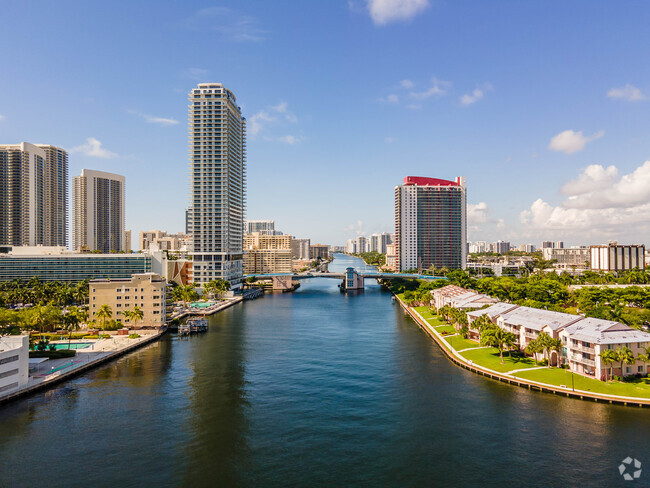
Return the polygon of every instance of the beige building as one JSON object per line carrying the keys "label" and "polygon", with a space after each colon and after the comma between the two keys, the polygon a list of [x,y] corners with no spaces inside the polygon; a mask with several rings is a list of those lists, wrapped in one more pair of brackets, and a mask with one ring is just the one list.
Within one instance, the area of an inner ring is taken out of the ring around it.
{"label": "beige building", "polygon": [[167,232],[159,230],[150,230],[148,231],[141,231],[139,234],[139,248],[141,251],[148,250],[153,246],[159,250],[174,251],[180,251],[187,250],[189,238],[189,236],[182,234],[167,234]]}
{"label": "beige building", "polygon": [[395,270],[397,265],[396,246],[395,244],[388,244],[386,247],[385,267]]}
{"label": "beige building", "polygon": [[89,320],[102,321],[96,315],[102,305],[108,305],[112,311],[112,319],[121,321],[125,326],[132,326],[134,322],[124,318],[124,312],[137,306],[143,311],[144,317],[135,324],[136,327],[151,326],[159,327],[165,325],[167,313],[167,283],[160,275],[153,273],[145,273],[141,274],[134,274],[131,278],[103,280],[92,280],[89,284]]}
{"label": "beige building", "polygon": [[256,232],[245,235],[244,240],[244,274],[251,275],[257,274],[280,273],[292,273],[292,237],[289,235],[264,235]]}
{"label": "beige building", "polygon": [[329,246],[321,244],[315,244],[310,246],[310,254],[312,259],[316,259],[320,257],[320,258],[325,260],[329,258]]}
{"label": "beige building", "polygon": [[125,250],[125,176],[94,170],[82,169],[82,174],[73,179],[73,219],[72,232],[73,250],[99,250],[105,253]]}

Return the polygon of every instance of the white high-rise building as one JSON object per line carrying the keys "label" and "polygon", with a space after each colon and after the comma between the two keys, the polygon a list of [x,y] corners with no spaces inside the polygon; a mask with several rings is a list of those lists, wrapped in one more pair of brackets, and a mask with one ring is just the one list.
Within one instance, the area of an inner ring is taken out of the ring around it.
{"label": "white high-rise building", "polygon": [[113,251],[122,251],[126,249],[125,238],[125,176],[94,170],[82,169],[82,175],[73,178],[72,193],[73,208],[72,243],[73,250],[99,250],[105,253]]}
{"label": "white high-rise building", "polygon": [[245,202],[246,123],[233,93],[220,83],[201,83],[189,93],[189,129],[191,198],[190,205],[193,240],[193,275],[195,284],[202,284],[215,279],[224,279],[229,281],[233,287],[239,287],[243,278],[243,241]]}
{"label": "white high-rise building", "polygon": [[27,246],[43,245],[48,246],[63,246],[67,245],[68,201],[68,156],[66,151],[55,146],[23,142],[19,144],[0,145],[0,245]]}
{"label": "white high-rise building", "polygon": [[466,230],[466,190],[464,177],[459,177],[454,181],[433,178],[406,176],[402,185],[395,187],[396,263],[397,270],[440,268],[465,269],[467,249]]}
{"label": "white high-rise building", "polygon": [[256,232],[262,235],[282,235],[281,231],[279,233],[275,231],[275,224],[274,220],[246,220],[244,226],[245,230],[245,234],[250,234]]}

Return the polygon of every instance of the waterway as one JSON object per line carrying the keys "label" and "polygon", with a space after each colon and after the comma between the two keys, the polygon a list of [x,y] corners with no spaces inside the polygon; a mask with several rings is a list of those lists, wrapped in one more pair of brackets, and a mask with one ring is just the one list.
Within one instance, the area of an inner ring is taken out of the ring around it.
{"label": "waterway", "polygon": [[[489,380],[452,365],[433,343],[375,282],[368,282],[365,292],[354,295],[340,294],[336,280],[314,279],[305,281],[295,294],[274,294],[230,308],[210,318],[208,333],[187,338],[167,335],[163,340],[49,391],[0,407],[0,487],[27,486],[157,487],[260,486],[558,486],[650,486],[650,410],[603,405],[534,392]],[[629,455],[644,463],[641,479],[625,483],[617,467]],[[359,266],[359,260],[338,255],[331,269],[336,272],[350,265]]]}

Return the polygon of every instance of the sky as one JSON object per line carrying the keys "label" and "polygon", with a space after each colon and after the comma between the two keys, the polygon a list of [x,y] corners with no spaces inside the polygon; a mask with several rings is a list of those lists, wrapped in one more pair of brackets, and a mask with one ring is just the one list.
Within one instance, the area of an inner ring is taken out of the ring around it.
{"label": "sky", "polygon": [[133,231],[133,246],[141,229],[183,230],[189,190],[187,115],[187,93],[200,82],[219,82],[234,92],[248,123],[247,150],[247,219],[273,219],[279,231],[337,246],[358,235],[394,231],[394,189],[407,175],[443,178],[467,177],[468,239],[540,244],[541,240],[565,240],[565,245],[650,242],[650,3],[643,1],[540,1],[388,0],[88,1],[0,0],[3,21],[0,57],[4,60],[0,82],[0,144],[28,142],[58,145],[70,151],[70,176],[79,175],[83,167],[126,175],[126,226]]}

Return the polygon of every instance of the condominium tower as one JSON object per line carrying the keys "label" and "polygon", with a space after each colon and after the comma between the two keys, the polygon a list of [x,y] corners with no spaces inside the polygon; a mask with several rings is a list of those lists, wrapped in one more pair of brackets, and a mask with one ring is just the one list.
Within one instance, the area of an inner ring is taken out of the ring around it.
{"label": "condominium tower", "polygon": [[462,269],[466,268],[466,190],[464,177],[459,177],[454,181],[432,178],[408,176],[404,178],[403,184],[395,187],[396,266],[398,270],[438,268]]}
{"label": "condominium tower", "polygon": [[72,237],[74,250],[98,250],[105,253],[125,250],[125,176],[99,171],[83,169],[82,174],[73,179],[73,214]]}
{"label": "condominium tower", "polygon": [[193,241],[192,249],[194,282],[200,284],[216,279],[227,279],[233,287],[240,286],[243,276],[243,233],[244,227],[246,146],[245,141],[246,123],[233,93],[219,83],[201,83],[189,93],[189,137],[191,198],[190,205]]}
{"label": "condominium tower", "polygon": [[0,245],[20,246],[25,245],[65,246],[67,242],[68,155],[65,150],[56,146],[24,143],[9,145],[0,145]]}

